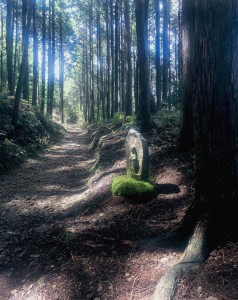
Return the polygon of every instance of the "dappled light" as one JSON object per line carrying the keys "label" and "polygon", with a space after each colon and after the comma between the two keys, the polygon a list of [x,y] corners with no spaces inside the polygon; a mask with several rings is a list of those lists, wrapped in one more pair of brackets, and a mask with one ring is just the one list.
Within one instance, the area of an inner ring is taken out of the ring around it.
{"label": "dappled light", "polygon": [[[4,257],[9,256],[11,260],[6,262],[0,276],[1,281],[8,279],[8,288],[11,292],[11,299],[32,299],[36,297],[57,298],[63,299],[71,294],[81,298],[85,298],[92,293],[103,297],[125,299],[125,293],[131,295],[132,299],[149,299],[157,279],[162,273],[180,254],[181,250],[162,249],[144,248],[138,242],[157,237],[159,232],[164,233],[176,222],[182,217],[185,193],[181,185],[182,169],[179,174],[174,167],[165,164],[162,172],[157,173],[160,182],[159,193],[154,200],[144,204],[133,205],[120,197],[113,199],[110,192],[112,178],[116,175],[125,173],[125,164],[124,148],[121,137],[105,140],[99,151],[100,159],[93,157],[92,150],[88,150],[89,138],[78,127],[76,131],[69,127],[65,142],[52,147],[39,160],[31,160],[12,172],[2,176],[1,186],[2,202],[1,225],[8,220],[12,220],[4,235],[5,239]],[[98,161],[100,161],[101,168],[94,171],[89,171]],[[73,293],[70,287],[74,286],[77,281],[77,286]],[[109,145],[113,145],[116,151],[111,152]],[[11,275],[7,276],[10,269],[14,270]],[[174,178],[171,184],[166,179]],[[76,169],[80,174],[75,177]],[[7,185],[8,193],[4,192]],[[12,246],[15,250],[11,254]],[[178,176],[173,177],[176,171]],[[16,283],[15,276],[19,279]],[[30,175],[34,171],[34,176]]]}

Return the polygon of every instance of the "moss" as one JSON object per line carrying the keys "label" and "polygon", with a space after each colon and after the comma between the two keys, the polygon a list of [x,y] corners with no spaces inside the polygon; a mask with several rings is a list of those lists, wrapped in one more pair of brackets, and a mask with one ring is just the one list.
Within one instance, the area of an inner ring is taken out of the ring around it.
{"label": "moss", "polygon": [[113,179],[112,184],[112,194],[115,196],[123,196],[131,200],[139,202],[142,201],[146,201],[150,200],[154,197],[155,193],[154,190],[154,186],[152,183],[148,182],[140,181],[130,177],[126,176],[118,176]]}

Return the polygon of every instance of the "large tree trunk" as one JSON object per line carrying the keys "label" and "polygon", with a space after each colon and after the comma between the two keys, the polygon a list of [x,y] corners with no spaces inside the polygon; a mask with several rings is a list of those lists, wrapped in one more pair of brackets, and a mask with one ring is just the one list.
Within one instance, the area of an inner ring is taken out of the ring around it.
{"label": "large tree trunk", "polygon": [[183,95],[181,109],[181,123],[180,127],[179,148],[182,151],[186,151],[190,150],[194,146],[193,113],[193,106],[194,74],[194,63],[193,59],[194,53],[194,12],[193,1],[189,0],[184,0],[182,10],[182,51],[183,73]]}
{"label": "large tree trunk", "polygon": [[[196,162],[195,160],[196,171],[195,202],[187,214],[193,222],[197,222],[189,244],[181,258],[162,278],[158,285],[153,299],[172,300],[176,291],[176,285],[184,272],[200,264],[207,256],[209,250],[208,246],[213,245],[237,227],[238,195],[238,139],[238,120],[237,116],[238,98],[237,88],[238,76],[238,27],[235,21],[238,17],[238,2],[234,0],[222,0],[218,4],[216,0],[194,0],[195,33],[194,40],[195,84],[196,88],[194,102]],[[189,26],[194,26],[192,21]]]}
{"label": "large tree trunk", "polygon": [[218,223],[219,227],[223,227],[228,220],[232,221],[232,218],[227,218],[232,212],[236,213],[238,205],[238,180],[237,176],[238,154],[238,144],[237,140],[238,132],[238,119],[237,115],[238,96],[237,92],[238,70],[238,32],[237,23],[232,21],[237,19],[238,15],[238,2],[234,0],[222,0],[218,6],[217,1],[213,0],[207,1],[201,1],[195,0],[195,7],[195,82],[196,89],[195,98],[195,136],[196,158],[196,197],[204,204],[204,209],[209,210],[216,219]]}
{"label": "large tree trunk", "polygon": [[147,21],[148,15],[146,15],[146,8],[148,4],[147,1],[149,0],[136,0],[135,4],[136,6],[136,24],[137,40],[138,58],[139,80],[139,119],[141,122],[141,130],[146,131],[149,127],[150,129],[151,121],[150,105],[149,94],[150,90],[149,83],[149,77],[148,54],[148,49],[147,30],[147,26],[148,22]]}

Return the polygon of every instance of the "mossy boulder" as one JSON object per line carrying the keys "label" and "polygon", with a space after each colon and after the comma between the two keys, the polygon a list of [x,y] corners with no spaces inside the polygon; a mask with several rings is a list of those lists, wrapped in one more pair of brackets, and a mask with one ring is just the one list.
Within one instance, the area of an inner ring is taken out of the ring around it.
{"label": "mossy boulder", "polygon": [[115,196],[121,196],[125,197],[134,202],[138,202],[151,200],[155,195],[155,188],[153,184],[152,183],[139,180],[126,176],[118,176],[113,179],[112,184],[112,194]]}

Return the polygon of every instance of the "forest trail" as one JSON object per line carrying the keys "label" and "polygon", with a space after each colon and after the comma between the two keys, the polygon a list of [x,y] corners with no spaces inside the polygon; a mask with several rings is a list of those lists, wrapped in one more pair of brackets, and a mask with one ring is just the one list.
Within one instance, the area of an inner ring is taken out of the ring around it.
{"label": "forest trail", "polygon": [[[168,231],[180,219],[188,203],[185,188],[181,183],[181,173],[171,168],[164,167],[159,177],[161,182],[169,182],[169,190],[165,189],[155,200],[148,203],[134,205],[127,203],[119,197],[115,199],[111,196],[110,187],[111,179],[114,175],[125,171],[125,157],[124,153],[125,131],[107,140],[100,159],[104,166],[95,172],[91,171],[96,159],[94,151],[89,149],[91,138],[78,126],[69,126],[64,140],[46,151],[40,158],[30,160],[15,170],[1,176],[0,187],[1,200],[0,205],[0,285],[1,289],[0,298],[6,300],[65,299],[126,300],[131,299],[150,300],[159,277],[180,255],[182,249],[144,249],[138,246],[138,242],[145,239],[157,237],[159,233]],[[163,164],[172,162],[174,158],[168,158],[165,148],[160,148],[164,157]],[[153,169],[158,171],[158,156],[151,154]],[[177,189],[171,190],[173,184]]]}

